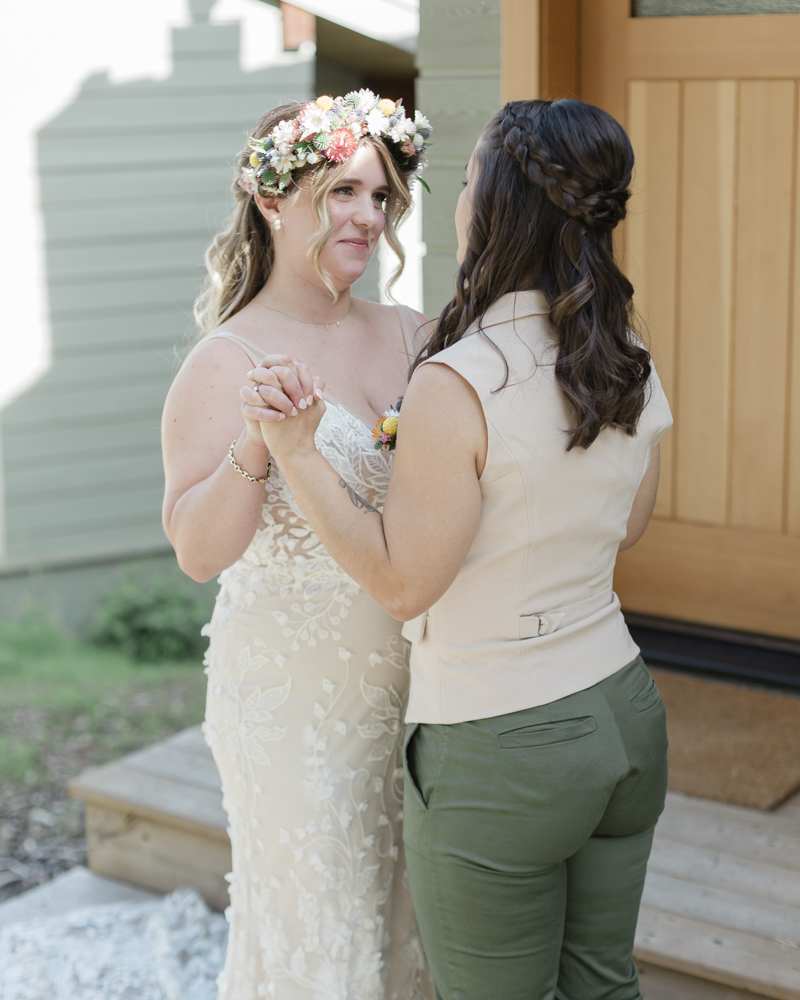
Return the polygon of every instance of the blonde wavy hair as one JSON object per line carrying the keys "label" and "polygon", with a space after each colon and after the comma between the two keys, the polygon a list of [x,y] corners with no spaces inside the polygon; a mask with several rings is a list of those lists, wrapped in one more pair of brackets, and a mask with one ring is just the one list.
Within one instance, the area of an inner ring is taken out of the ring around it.
{"label": "blonde wavy hair", "polygon": [[[235,202],[233,211],[207,250],[205,260],[208,273],[204,288],[194,304],[194,313],[201,338],[245,307],[264,286],[268,279],[274,262],[274,246],[270,227],[260,212],[253,196],[237,184],[241,169],[247,165],[252,151],[249,145],[237,155],[236,176],[231,188]],[[309,246],[309,259],[334,301],[339,297],[330,277],[321,265],[321,255],[334,227],[327,206],[328,196],[348,169],[349,161],[338,163],[323,158],[318,164],[295,170],[292,184],[279,196],[288,200],[297,196],[299,179],[307,178],[311,191],[312,207],[318,226]],[[396,231],[411,209],[411,197],[407,178],[382,140],[370,135],[360,140],[359,146],[370,145],[378,152],[385,170],[389,191],[385,206],[386,223],[383,235],[399,260],[388,284],[390,289],[403,271],[405,256]],[[291,102],[270,110],[258,120],[250,135],[251,139],[263,137],[282,121],[296,118],[305,105],[299,102]]]}

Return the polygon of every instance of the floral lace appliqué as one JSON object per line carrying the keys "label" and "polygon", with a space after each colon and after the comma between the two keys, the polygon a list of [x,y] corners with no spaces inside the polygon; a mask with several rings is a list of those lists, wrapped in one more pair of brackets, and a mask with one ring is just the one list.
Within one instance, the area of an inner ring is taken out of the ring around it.
{"label": "floral lace appliqu\u00e9", "polygon": [[[290,489],[277,468],[274,466],[259,525],[251,544],[239,560],[219,576],[221,587],[211,627],[225,622],[232,611],[249,609],[259,597],[270,595],[297,596],[289,611],[276,612],[276,618],[285,635],[292,638],[292,651],[298,651],[301,642],[313,646],[321,639],[342,639],[338,626],[345,617],[359,587],[330,556],[303,516]],[[357,417],[336,402],[329,402],[316,434],[316,446],[344,480],[375,508],[382,509],[390,477],[392,455],[374,450],[369,428]]]}

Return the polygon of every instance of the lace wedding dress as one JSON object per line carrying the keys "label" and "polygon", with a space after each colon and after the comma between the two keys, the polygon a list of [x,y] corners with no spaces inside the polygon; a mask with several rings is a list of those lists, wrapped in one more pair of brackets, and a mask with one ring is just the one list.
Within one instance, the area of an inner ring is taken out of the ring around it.
{"label": "lace wedding dress", "polygon": [[[229,940],[225,966],[219,980],[220,1000],[405,1000],[432,995],[412,907],[403,858],[401,741],[409,675],[400,627],[338,567],[307,524],[279,470],[273,467],[258,528],[245,554],[220,576],[221,587],[208,634],[208,698],[204,732],[220,771],[233,851],[233,872],[230,876]],[[317,446],[347,484],[380,510],[389,482],[391,455],[374,450],[370,427],[343,406],[330,399],[316,435]],[[218,334],[239,343],[254,365],[260,361],[259,349],[234,335]]]}

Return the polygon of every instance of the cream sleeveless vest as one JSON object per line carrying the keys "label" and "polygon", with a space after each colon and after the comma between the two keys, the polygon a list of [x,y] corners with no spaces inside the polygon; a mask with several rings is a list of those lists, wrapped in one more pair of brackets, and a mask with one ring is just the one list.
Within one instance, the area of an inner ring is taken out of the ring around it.
{"label": "cream sleeveless vest", "polygon": [[[594,685],[631,661],[639,652],[626,627],[612,584],[615,561],[637,489],[648,467],[651,450],[672,424],[671,412],[654,369],[647,402],[634,437],[615,429],[605,429],[588,449],[566,450],[573,418],[554,377],[555,339],[547,318],[550,309],[541,291],[525,291],[503,296],[481,319],[482,334],[475,326],[463,339],[426,362],[449,365],[473,386],[482,404],[488,429],[488,458],[481,478],[482,508],[478,531],[463,566],[447,592],[428,612],[404,626],[403,635],[411,641],[411,688],[407,722],[454,723],[506,714],[551,702]],[[509,365],[508,386],[497,392],[506,375],[503,359],[491,342],[501,350]]]}

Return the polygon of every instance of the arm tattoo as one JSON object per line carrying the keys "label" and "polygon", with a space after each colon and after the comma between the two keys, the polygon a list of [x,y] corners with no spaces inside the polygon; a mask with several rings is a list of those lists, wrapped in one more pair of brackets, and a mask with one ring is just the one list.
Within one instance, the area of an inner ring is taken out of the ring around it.
{"label": "arm tattoo", "polygon": [[357,492],[340,477],[339,484],[342,488],[346,489],[349,497],[354,506],[358,509],[362,509],[366,512],[374,512],[379,513],[376,508],[370,504],[356,493]]}

